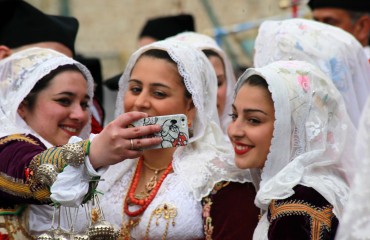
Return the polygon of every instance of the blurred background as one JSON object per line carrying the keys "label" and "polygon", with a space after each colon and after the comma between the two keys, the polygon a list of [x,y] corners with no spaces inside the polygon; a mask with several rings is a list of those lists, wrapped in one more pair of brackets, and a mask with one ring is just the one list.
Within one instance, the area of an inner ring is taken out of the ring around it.
{"label": "blurred background", "polygon": [[[242,71],[247,67],[252,66],[253,46],[258,27],[261,22],[268,19],[284,19],[296,16],[310,18],[310,13],[305,0],[212,0],[156,0],[150,1],[141,0],[25,0],[45,13],[57,15],[72,16],[78,19],[80,24],[75,47],[77,53],[87,57],[100,58],[101,66],[102,81],[122,72],[129,57],[137,48],[138,36],[147,19],[162,16],[174,15],[182,13],[193,14],[195,21],[196,31],[214,37],[230,58],[236,71]],[[102,86],[102,99],[105,112],[105,124],[114,118],[114,111],[116,92]]]}

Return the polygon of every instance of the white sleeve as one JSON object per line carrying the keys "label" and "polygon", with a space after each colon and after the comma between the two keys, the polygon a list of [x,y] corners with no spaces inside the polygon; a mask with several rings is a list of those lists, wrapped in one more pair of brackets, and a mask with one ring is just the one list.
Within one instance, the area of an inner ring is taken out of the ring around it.
{"label": "white sleeve", "polygon": [[[88,191],[89,187],[89,183],[92,177],[99,177],[105,172],[106,168],[102,168],[97,171],[93,168],[90,162],[88,156],[85,159],[85,164],[78,167],[66,166],[63,171],[64,172],[59,173],[56,180],[50,189],[50,197],[53,202],[61,204],[63,206],[72,207],[76,207],[80,206],[84,198]],[[71,137],[68,143],[75,143],[83,140],[77,137]],[[91,134],[89,139],[92,140],[95,135]]]}

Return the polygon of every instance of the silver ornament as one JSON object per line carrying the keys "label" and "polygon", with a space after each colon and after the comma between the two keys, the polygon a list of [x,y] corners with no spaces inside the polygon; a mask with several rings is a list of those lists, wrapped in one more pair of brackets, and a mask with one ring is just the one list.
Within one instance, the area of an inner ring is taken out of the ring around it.
{"label": "silver ornament", "polygon": [[40,235],[35,239],[40,240],[53,240],[54,238],[53,239],[53,234],[48,233],[44,233]]}
{"label": "silver ornament", "polygon": [[88,234],[90,238],[90,240],[115,240],[117,237],[117,235],[113,226],[113,225],[108,222],[104,220],[100,221],[99,221],[93,224],[89,227]]}
{"label": "silver ornament", "polygon": [[84,150],[79,144],[75,143],[68,143],[70,144],[65,144],[62,148],[62,153],[61,153],[63,158],[67,163],[67,164],[72,166],[74,167],[78,167],[84,163],[85,158],[85,154]]}
{"label": "silver ornament", "polygon": [[89,236],[84,234],[77,234],[75,235],[74,235],[72,239],[75,240],[89,240]]}

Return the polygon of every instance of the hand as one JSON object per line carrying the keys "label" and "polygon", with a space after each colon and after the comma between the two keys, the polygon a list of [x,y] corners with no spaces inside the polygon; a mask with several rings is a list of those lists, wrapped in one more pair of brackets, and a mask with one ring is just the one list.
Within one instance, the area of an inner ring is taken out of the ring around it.
{"label": "hand", "polygon": [[139,157],[142,153],[140,149],[161,143],[161,138],[138,138],[140,137],[152,134],[160,131],[160,125],[153,125],[127,128],[128,125],[133,122],[142,118],[147,117],[147,113],[137,112],[129,112],[121,115],[106,126],[102,131],[102,132],[95,136],[91,143],[89,156],[91,164],[95,169],[120,162],[126,159]]}

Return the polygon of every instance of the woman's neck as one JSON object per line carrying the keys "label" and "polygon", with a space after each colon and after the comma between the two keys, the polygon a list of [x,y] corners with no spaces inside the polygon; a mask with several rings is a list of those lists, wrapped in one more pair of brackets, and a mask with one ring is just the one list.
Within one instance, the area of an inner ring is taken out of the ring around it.
{"label": "woman's neck", "polygon": [[176,148],[167,148],[165,149],[161,149],[145,150],[143,154],[144,160],[147,163],[151,166],[158,169],[166,167],[172,161],[174,152],[175,152]]}

